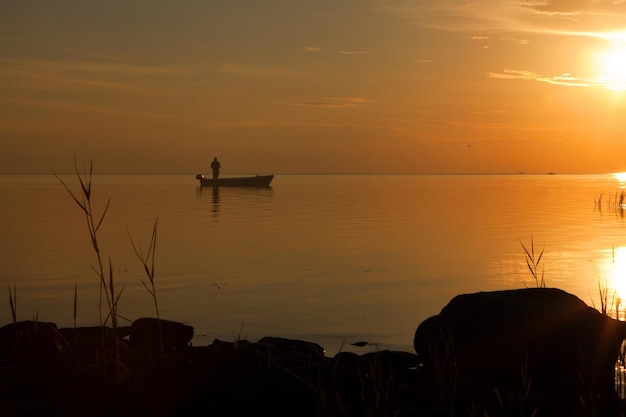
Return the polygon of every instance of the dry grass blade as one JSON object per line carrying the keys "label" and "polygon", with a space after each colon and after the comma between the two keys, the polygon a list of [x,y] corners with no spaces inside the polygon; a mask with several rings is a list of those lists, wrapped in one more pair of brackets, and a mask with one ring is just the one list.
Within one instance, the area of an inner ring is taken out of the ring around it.
{"label": "dry grass blade", "polygon": [[151,283],[153,283],[155,275],[155,264],[156,244],[157,240],[158,220],[158,216],[154,223],[150,242],[147,254],[144,256],[143,252],[140,247],[136,247],[129,230],[128,232],[132,247],[137,258],[141,261],[147,276],[149,277]]}
{"label": "dry grass blade", "polygon": [[159,323],[158,328],[161,351],[162,356],[164,352],[159,308],[155,284],[155,260],[158,224],[158,216],[154,223],[148,251],[145,256],[140,248],[133,241],[130,231],[127,229],[132,247],[136,256],[141,263],[150,283],[150,287],[142,278],[141,282],[153,299],[156,315]]}
{"label": "dry grass blade", "polygon": [[16,316],[17,318],[16,311],[16,305],[17,301],[16,294],[16,288],[14,283],[13,290],[13,294],[11,291],[11,286],[9,286],[9,300],[11,311],[13,322],[14,323],[16,323]]}
{"label": "dry grass blade", "polygon": [[617,306],[616,307],[616,319],[619,319],[619,307],[620,301],[615,299],[615,293],[609,300],[609,289],[608,285],[603,286],[599,281],[598,283],[598,291],[600,299],[600,312],[604,315],[608,315],[611,310],[613,305]]}
{"label": "dry grass blade", "polygon": [[145,289],[147,290],[150,295],[154,297],[155,294],[154,294],[150,288],[142,278],[141,280],[140,280]]}
{"label": "dry grass blade", "polygon": [[538,264],[540,263],[544,253],[544,249],[542,249],[536,262]]}
{"label": "dry grass blade", "polygon": [[[102,255],[100,251],[97,233],[102,224],[110,206],[110,199],[108,200],[104,210],[100,216],[96,216],[93,209],[91,200],[92,194],[93,163],[90,163],[89,171],[83,168],[82,174],[76,161],[76,157],[74,157],[74,162],[75,174],[79,182],[82,195],[78,197],[59,176],[54,174],[79,207],[84,212],[91,242],[96,255],[97,261],[96,265],[91,265],[91,267],[98,277],[100,285],[99,290],[100,291],[98,308],[100,315],[100,324],[102,328],[102,351],[105,352],[104,329],[110,317],[111,319],[114,334],[117,334],[117,320],[118,322],[117,307],[124,288],[117,295],[115,290],[113,272],[111,259],[109,257],[109,263],[108,280],[103,262]],[[115,352],[115,356],[114,360],[119,363],[119,356],[120,352],[118,344],[120,342],[116,340]],[[103,317],[104,313],[103,300],[106,301],[108,309],[106,317]],[[74,313],[76,322],[77,298],[77,291],[75,288],[75,311]],[[107,371],[105,365],[102,370],[106,376]],[[117,377],[121,375],[118,368]]]}
{"label": "dry grass blade", "polygon": [[527,266],[529,270],[535,281],[536,286],[542,288],[546,288],[544,277],[544,271],[543,266],[541,272],[541,276],[539,276],[539,266],[542,259],[544,253],[544,249],[542,249],[538,256],[535,256],[534,241],[531,235],[530,252],[528,249],[520,239],[520,243],[525,253],[525,258]]}
{"label": "dry grass blade", "polygon": [[153,227],[153,231],[151,239],[149,252],[148,256],[152,255],[151,264],[151,272],[150,276],[154,279],[155,266],[156,244],[157,238],[158,220],[158,216],[155,220]]}
{"label": "dry grass blade", "polygon": [[[90,168],[89,175],[85,174],[84,180],[79,174],[78,177],[83,193],[89,201],[91,194],[91,181],[93,170],[93,163],[91,160],[90,164]],[[74,157],[74,162],[75,170],[78,174],[79,171],[75,155]],[[84,166],[83,168],[83,173],[85,171]]]}
{"label": "dry grass blade", "polygon": [[73,313],[73,316],[74,328],[76,328],[77,316],[77,284],[75,284],[74,293]]}
{"label": "dry grass blade", "polygon": [[113,268],[111,259],[109,257],[109,283],[108,287],[110,294],[110,300],[112,300],[110,305],[112,321],[115,323],[114,328],[118,327],[117,326],[117,320],[118,316],[117,312],[118,304],[124,290],[124,286],[120,289],[118,293],[115,292],[114,279]]}
{"label": "dry grass blade", "polygon": [[[151,267],[149,267],[149,260],[152,249],[155,243],[155,232],[153,231],[152,239],[149,250],[147,255],[143,256],[143,251],[135,245],[129,230],[127,229],[132,248],[136,256],[141,262],[145,272],[149,279],[153,287],[154,283],[154,258],[151,263]],[[149,293],[153,297],[155,297],[155,293],[146,283],[143,279],[140,280],[144,287]],[[155,222],[155,228],[156,226],[156,220]]]}
{"label": "dry grass blade", "polygon": [[110,201],[111,201],[109,198],[99,221],[97,225],[94,230],[97,231],[100,227],[108,211],[110,205]]}
{"label": "dry grass blade", "polygon": [[53,173],[53,174],[66,190],[70,195],[79,207],[88,215],[88,211],[85,203],[78,200],[78,199],[64,181],[55,173]]}

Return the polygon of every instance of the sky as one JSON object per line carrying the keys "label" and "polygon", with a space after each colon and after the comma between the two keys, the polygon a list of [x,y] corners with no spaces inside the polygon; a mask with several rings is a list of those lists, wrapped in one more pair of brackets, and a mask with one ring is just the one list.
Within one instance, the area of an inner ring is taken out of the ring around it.
{"label": "sky", "polygon": [[214,156],[221,160],[222,174],[257,173],[291,174],[310,173],[598,173],[626,171],[626,0],[434,0],[106,0],[0,0],[0,174],[72,173],[75,161],[93,163],[95,173],[206,173]]}

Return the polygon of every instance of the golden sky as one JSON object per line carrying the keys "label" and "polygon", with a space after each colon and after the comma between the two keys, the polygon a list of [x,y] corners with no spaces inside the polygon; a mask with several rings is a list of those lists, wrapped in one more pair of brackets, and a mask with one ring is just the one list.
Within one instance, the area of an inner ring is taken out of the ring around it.
{"label": "golden sky", "polygon": [[222,173],[364,173],[613,172],[626,170],[626,1],[584,0],[434,0],[182,0],[177,2],[158,0],[64,0],[60,1],[0,0],[0,173],[31,173],[72,172],[74,154],[79,161],[93,161],[96,173],[204,173],[215,155],[222,161]]}

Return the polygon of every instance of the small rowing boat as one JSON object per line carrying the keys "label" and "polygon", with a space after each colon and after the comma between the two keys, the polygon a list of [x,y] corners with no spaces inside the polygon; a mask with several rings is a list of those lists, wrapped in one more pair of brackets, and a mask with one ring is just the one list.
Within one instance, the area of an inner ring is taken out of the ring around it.
{"label": "small rowing boat", "polygon": [[196,179],[200,181],[201,186],[231,186],[254,187],[269,187],[274,175],[260,175],[244,177],[220,177],[216,179],[202,174],[197,174]]}

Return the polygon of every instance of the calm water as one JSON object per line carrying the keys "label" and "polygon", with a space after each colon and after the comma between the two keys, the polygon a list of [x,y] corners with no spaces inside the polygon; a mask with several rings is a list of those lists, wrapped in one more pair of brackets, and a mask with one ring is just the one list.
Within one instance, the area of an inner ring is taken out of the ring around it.
{"label": "calm water", "polygon": [[[545,247],[542,263],[547,284],[575,293],[588,304],[599,306],[598,284],[626,293],[626,238],[624,217],[609,205],[621,184],[611,175],[368,176],[276,176],[271,189],[201,189],[192,175],[170,176],[95,176],[92,204],[100,214],[110,197],[111,204],[99,234],[102,253],[112,261],[117,288],[124,288],[120,303],[120,314],[130,319],[155,315],[152,300],[141,283],[143,269],[132,250],[129,234],[146,252],[154,222],[158,215],[156,281],[161,317],[192,324],[196,330],[195,345],[242,337],[255,340],[263,336],[293,337],[318,342],[332,355],[343,346],[345,350],[399,349],[412,351],[412,336],[419,322],[438,312],[455,294],[534,286],[520,241],[530,248],[532,238],[537,254]],[[18,320],[37,318],[67,326],[73,325],[73,286],[78,285],[78,325],[98,324],[98,279],[90,267],[96,263],[82,212],[53,176],[0,176],[0,287],[5,288],[5,307],[0,309],[0,323],[11,322],[7,288],[16,285]],[[373,346],[362,348],[347,347],[357,341],[369,341]],[[602,211],[593,203],[604,192]],[[72,186],[78,185],[73,176],[63,178]]]}

